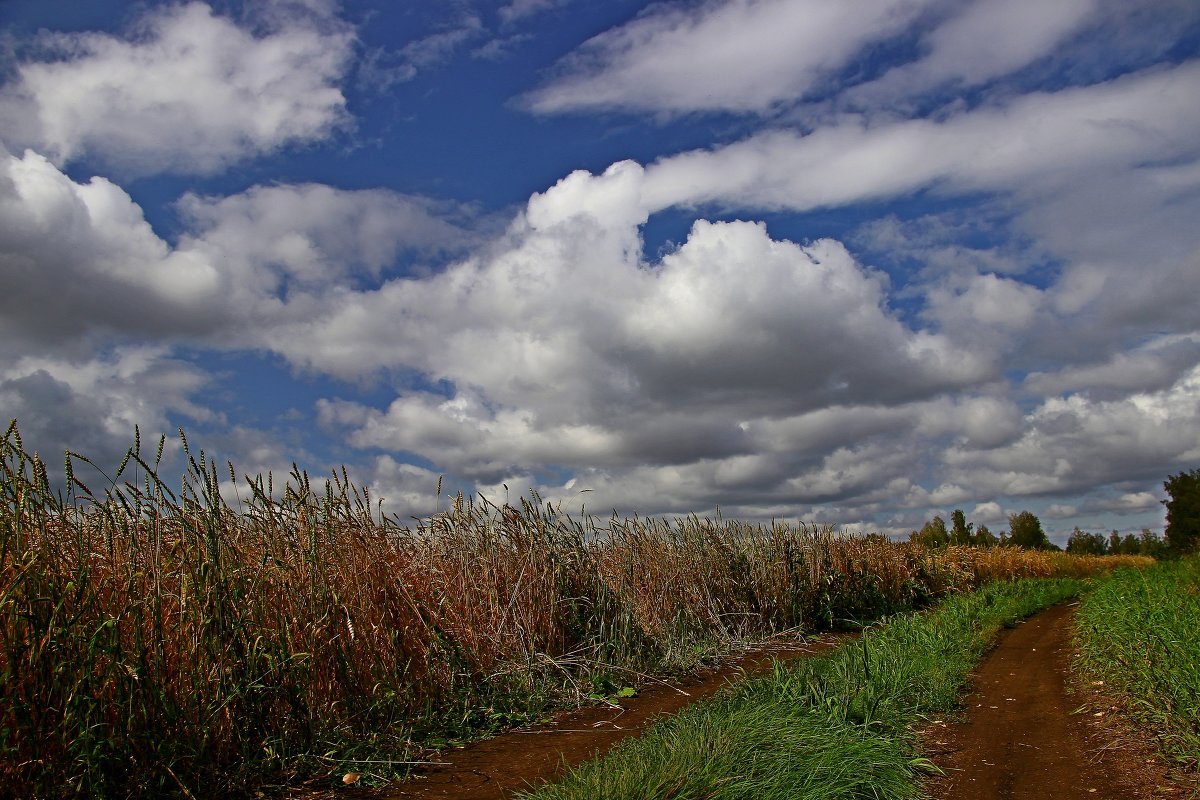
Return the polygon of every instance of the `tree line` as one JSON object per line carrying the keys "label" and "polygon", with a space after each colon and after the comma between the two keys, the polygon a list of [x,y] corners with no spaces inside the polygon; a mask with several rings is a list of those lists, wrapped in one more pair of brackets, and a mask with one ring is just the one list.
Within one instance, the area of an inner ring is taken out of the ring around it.
{"label": "tree line", "polygon": [[[1161,558],[1183,555],[1200,551],[1200,468],[1169,476],[1163,485],[1168,497],[1163,503],[1167,508],[1165,539],[1148,529],[1143,529],[1139,535],[1130,533],[1123,536],[1115,529],[1108,534],[1090,533],[1076,527],[1068,539],[1065,552],[1096,555],[1144,555]],[[1009,530],[996,535],[987,526],[968,523],[963,510],[957,509],[951,514],[949,527],[941,516],[935,516],[920,529],[910,532],[909,540],[929,547],[944,547],[950,545],[989,547],[999,546],[1041,550],[1063,550],[1049,540],[1038,517],[1028,510],[1009,515]]]}

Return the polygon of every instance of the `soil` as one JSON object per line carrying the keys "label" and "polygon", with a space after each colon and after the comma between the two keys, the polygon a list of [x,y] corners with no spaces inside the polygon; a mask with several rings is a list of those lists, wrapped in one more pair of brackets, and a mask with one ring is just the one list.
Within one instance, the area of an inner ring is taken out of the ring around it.
{"label": "soil", "polygon": [[403,784],[391,788],[377,796],[396,800],[412,798],[454,798],[458,800],[500,800],[559,776],[567,769],[602,754],[624,739],[639,735],[655,722],[713,694],[736,681],[770,670],[773,660],[786,661],[827,651],[846,639],[847,635],[827,635],[801,643],[757,648],[714,669],[674,683],[651,684],[641,689],[637,697],[621,699],[618,707],[586,707],[563,714],[550,723],[506,733],[439,755],[445,763],[425,769]]}
{"label": "soil", "polygon": [[983,800],[1051,798],[1089,798],[1095,800],[1133,800],[1143,798],[1181,798],[1191,794],[1182,782],[1173,784],[1167,765],[1154,756],[1152,746],[1112,719],[1113,706],[1094,691],[1069,694],[1070,640],[1074,606],[1063,604],[1040,613],[1002,635],[996,647],[977,670],[972,693],[966,700],[967,712],[965,722],[935,721],[922,733],[927,754],[945,775],[928,781],[926,789],[934,800]]}

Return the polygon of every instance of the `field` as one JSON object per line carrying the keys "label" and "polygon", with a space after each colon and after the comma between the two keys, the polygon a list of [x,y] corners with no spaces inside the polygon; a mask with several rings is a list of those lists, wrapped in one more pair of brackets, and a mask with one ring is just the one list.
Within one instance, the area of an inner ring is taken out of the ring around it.
{"label": "field", "polygon": [[1161,563],[1145,570],[1119,570],[1084,599],[1077,618],[1078,670],[1095,685],[1104,687],[1103,692],[1121,702],[1127,712],[1142,728],[1155,732],[1163,747],[1182,765],[1195,771],[1200,759],[1200,573],[1200,557]]}
{"label": "field", "polygon": [[104,486],[86,486],[67,462],[68,490],[55,491],[40,460],[24,450],[14,424],[0,442],[0,772],[0,783],[16,796],[151,796],[246,795],[299,784],[326,787],[350,771],[381,781],[401,775],[431,747],[478,735],[635,683],[641,675],[681,673],[744,642],[776,634],[845,627],[915,608],[998,579],[1091,575],[1146,559],[1087,558],[1007,549],[929,549],[797,524],[753,525],[720,519],[573,519],[532,495],[515,506],[453,496],[446,511],[410,526],[380,513],[367,492],[337,474],[320,483],[297,471],[281,486],[262,476],[243,482],[243,500],[231,507],[221,496],[221,479],[236,472],[184,447],[189,472],[174,490],[157,477],[163,442],[151,458],[137,444]]}

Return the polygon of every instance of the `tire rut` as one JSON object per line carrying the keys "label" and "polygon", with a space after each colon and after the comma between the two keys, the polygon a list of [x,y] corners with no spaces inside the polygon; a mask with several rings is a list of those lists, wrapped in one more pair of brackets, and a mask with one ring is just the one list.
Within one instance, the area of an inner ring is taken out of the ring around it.
{"label": "tire rut", "polygon": [[966,721],[954,724],[934,723],[922,736],[931,759],[945,774],[928,782],[926,789],[934,800],[1040,800],[1044,798],[1120,800],[1181,797],[1184,790],[1170,784],[1164,766],[1143,746],[1124,742],[1115,747],[1109,731],[1090,714],[1077,713],[1085,698],[1068,695],[1071,639],[1074,604],[1062,604],[1041,612],[1001,635],[999,642],[977,670],[971,694],[966,698]]}
{"label": "tire rut", "polygon": [[830,634],[799,644],[758,648],[719,667],[670,685],[654,683],[642,689],[637,697],[621,701],[620,707],[587,707],[558,716],[552,723],[504,733],[440,755],[445,763],[428,769],[378,795],[389,800],[443,798],[459,800],[499,800],[562,775],[566,768],[597,757],[627,738],[639,736],[652,724],[710,696],[734,682],[770,670],[773,660],[787,661],[826,652],[856,634]]}

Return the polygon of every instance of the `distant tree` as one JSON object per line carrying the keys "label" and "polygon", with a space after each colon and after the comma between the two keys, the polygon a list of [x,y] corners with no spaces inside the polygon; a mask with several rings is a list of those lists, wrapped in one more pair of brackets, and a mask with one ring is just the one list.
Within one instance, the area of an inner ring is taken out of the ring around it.
{"label": "distant tree", "polygon": [[1155,533],[1147,528],[1143,528],[1140,535],[1140,554],[1153,557],[1157,559],[1166,558],[1169,554],[1169,548],[1166,542]]}
{"label": "distant tree", "polygon": [[1066,552],[1074,554],[1087,555],[1105,555],[1108,551],[1104,535],[1088,533],[1076,527],[1070,536],[1067,543]]}
{"label": "distant tree", "polygon": [[973,525],[966,522],[964,513],[961,509],[957,509],[952,512],[950,539],[950,543],[957,545],[968,545],[972,544],[972,539]]}
{"label": "distant tree", "polygon": [[1112,530],[1108,538],[1107,547],[1109,555],[1119,555],[1121,551],[1122,541],[1118,530]]}
{"label": "distant tree", "polygon": [[993,547],[998,545],[1000,541],[990,530],[986,525],[981,524],[977,529],[973,538],[973,543],[978,547]]}
{"label": "distant tree", "polygon": [[1164,489],[1171,498],[1163,502],[1167,509],[1165,538],[1168,545],[1173,552],[1180,555],[1200,551],[1200,470],[1194,469],[1169,477],[1164,483]]}
{"label": "distant tree", "polygon": [[1008,544],[1026,549],[1054,549],[1048,539],[1037,516],[1027,510],[1009,516],[1010,533],[1008,539]]}
{"label": "distant tree", "polygon": [[928,547],[943,547],[948,544],[950,538],[943,518],[936,516],[931,520],[927,521],[920,531],[914,532],[910,535],[910,540]]}

